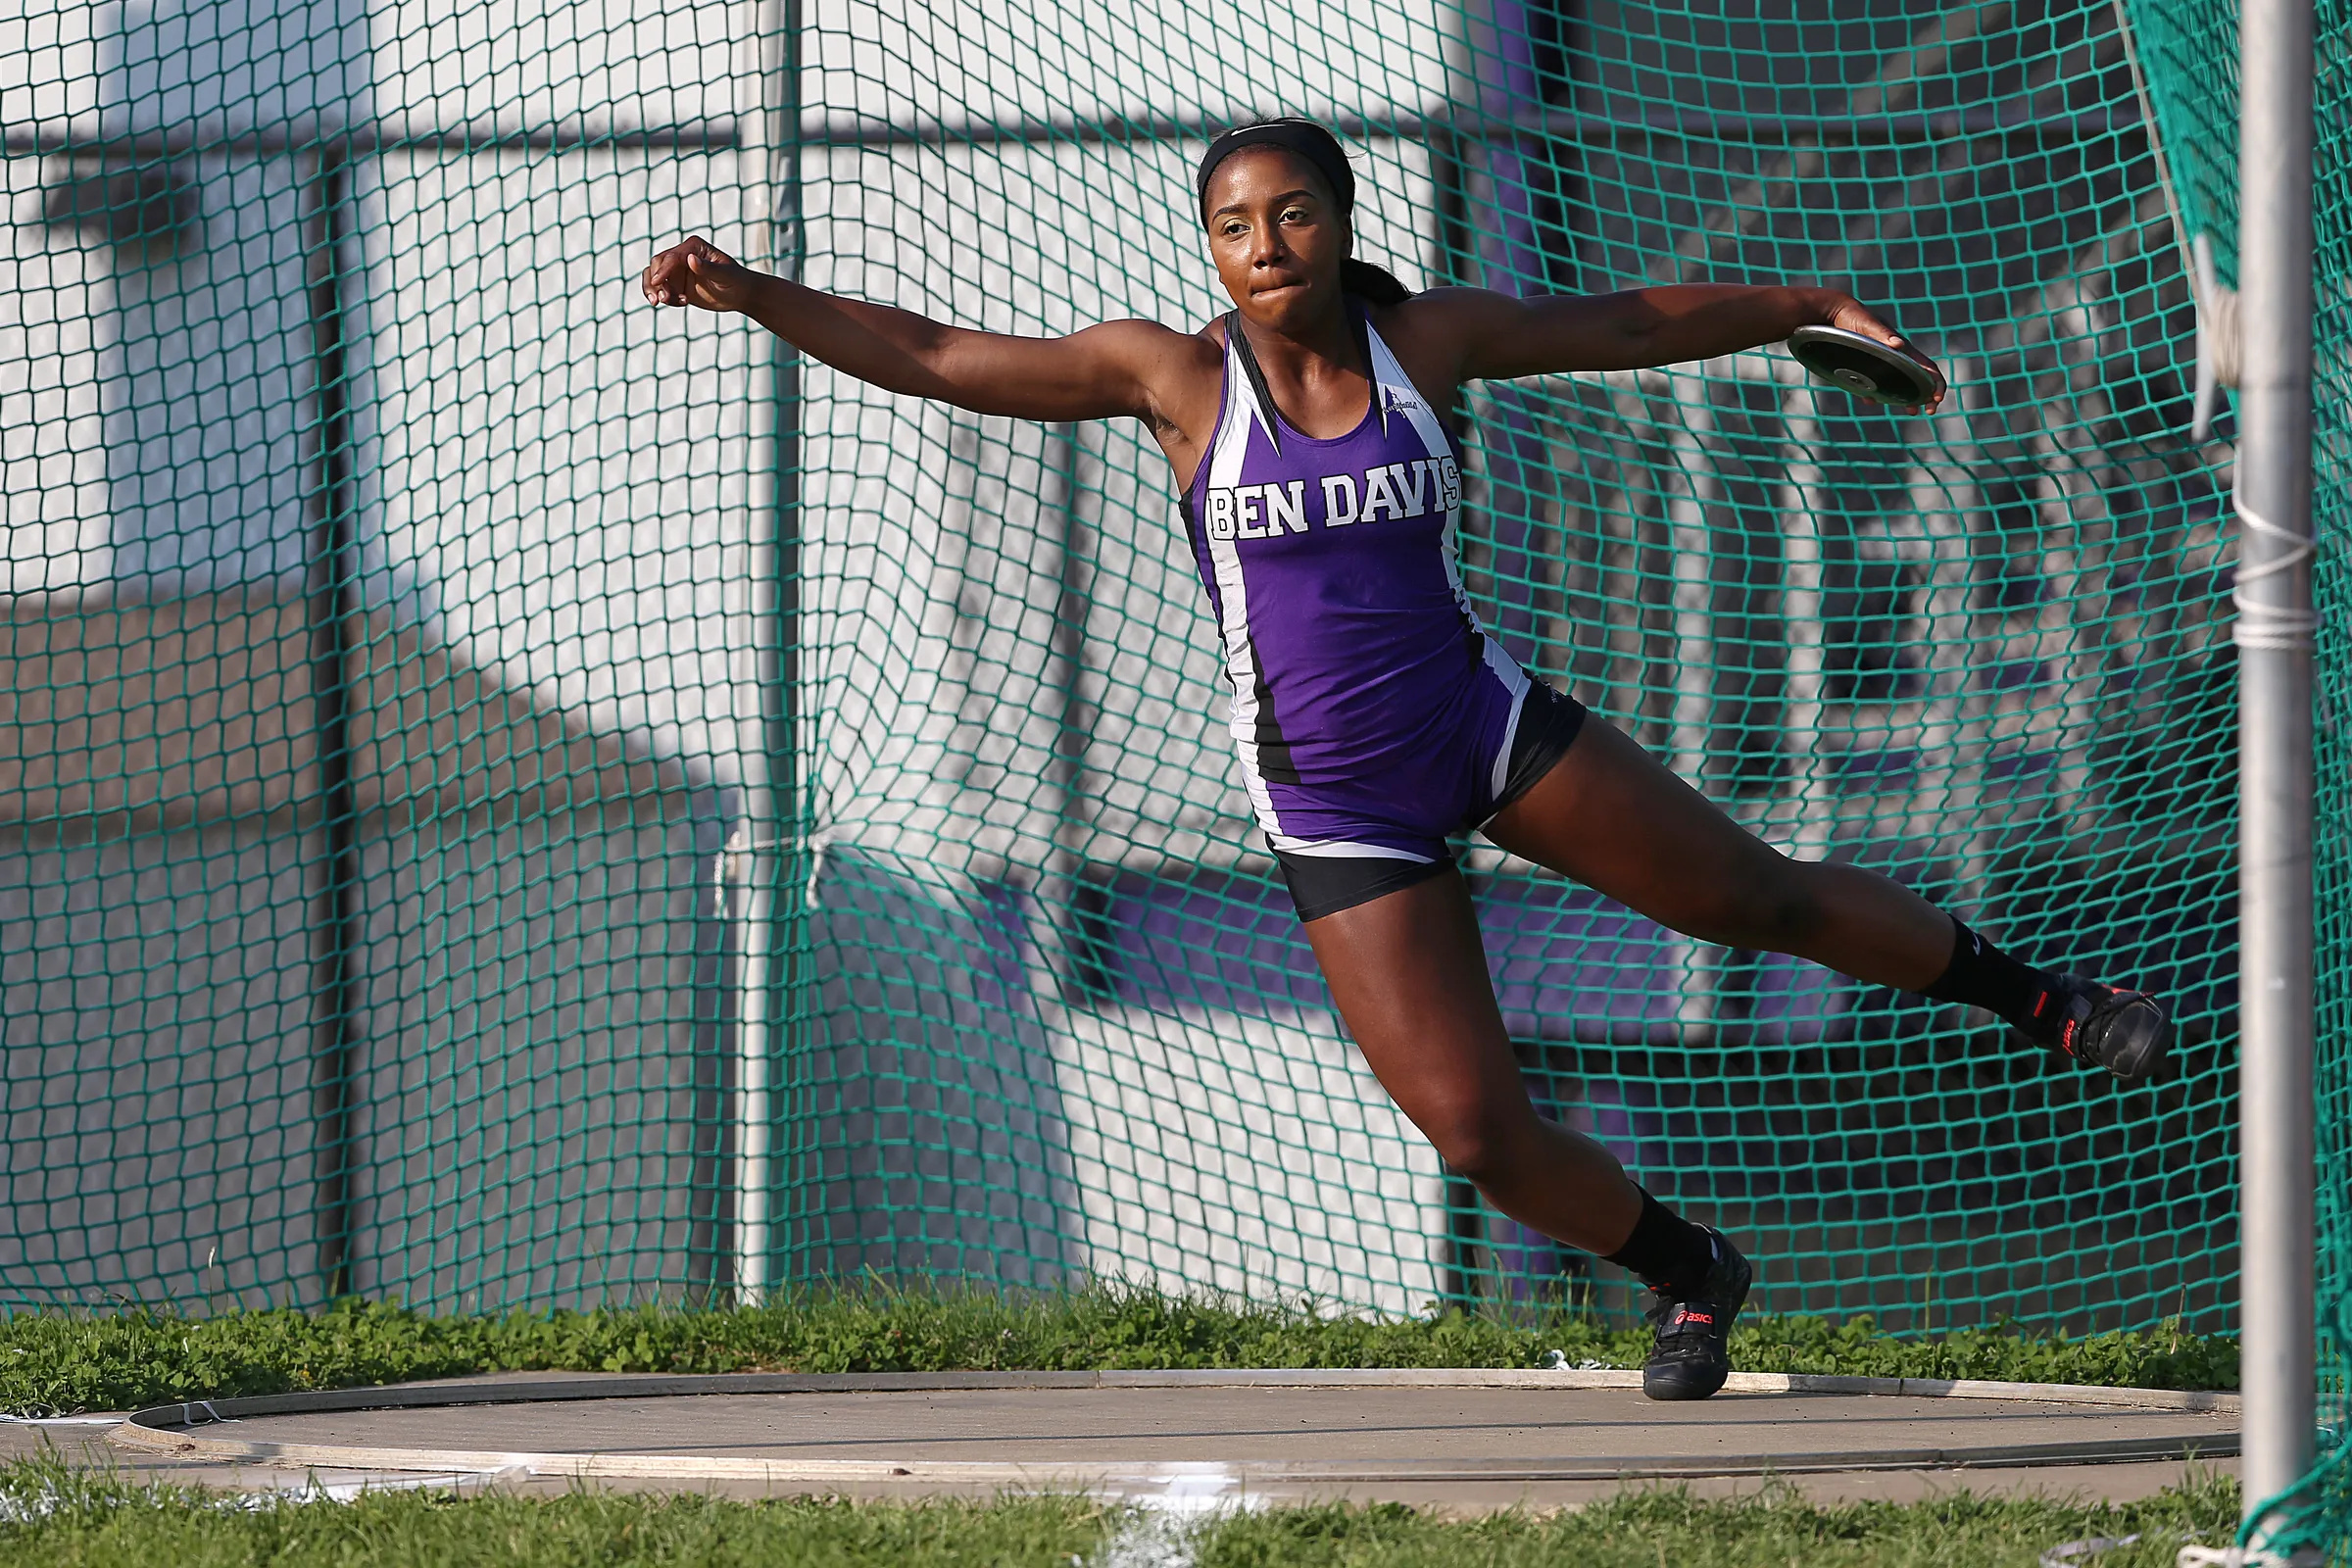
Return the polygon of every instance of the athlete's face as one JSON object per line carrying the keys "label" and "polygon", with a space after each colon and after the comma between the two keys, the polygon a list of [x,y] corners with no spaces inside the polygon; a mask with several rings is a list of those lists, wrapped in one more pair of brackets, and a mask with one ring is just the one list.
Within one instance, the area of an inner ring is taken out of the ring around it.
{"label": "athlete's face", "polygon": [[1253,322],[1284,332],[1305,328],[1338,305],[1341,296],[1340,266],[1351,246],[1348,224],[1323,176],[1306,161],[1281,148],[1254,147],[1226,158],[1213,172],[1205,197],[1209,242],[1221,281],[1244,315]]}

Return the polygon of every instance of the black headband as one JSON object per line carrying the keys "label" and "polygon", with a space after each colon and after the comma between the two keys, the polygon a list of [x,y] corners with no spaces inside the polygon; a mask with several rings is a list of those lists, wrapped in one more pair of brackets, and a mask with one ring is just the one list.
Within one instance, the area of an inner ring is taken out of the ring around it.
{"label": "black headband", "polygon": [[1285,118],[1229,129],[1213,139],[1203,156],[1197,171],[1197,196],[1206,220],[1205,201],[1209,182],[1217,167],[1235,153],[1252,146],[1275,146],[1303,158],[1325,177],[1344,215],[1352,215],[1355,192],[1355,178],[1336,137],[1323,126],[1305,119]]}

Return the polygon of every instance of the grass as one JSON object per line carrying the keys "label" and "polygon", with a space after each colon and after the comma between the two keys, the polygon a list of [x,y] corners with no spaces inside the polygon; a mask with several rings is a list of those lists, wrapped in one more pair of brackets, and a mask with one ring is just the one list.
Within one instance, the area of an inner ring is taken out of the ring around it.
{"label": "grass", "polygon": [[[1532,1367],[1556,1350],[1571,1364],[1639,1365],[1646,1336],[1570,1310],[1519,1320],[1454,1312],[1386,1322],[1318,1314],[1307,1307],[1177,1298],[1107,1286],[1054,1297],[872,1289],[803,1293],[757,1309],[691,1311],[652,1307],[569,1312],[429,1316],[385,1303],[347,1301],[323,1312],[253,1309],[198,1319],[150,1308],[96,1314],[37,1312],[0,1320],[0,1411],[35,1415],[134,1407],[167,1401],[369,1385],[510,1370],[691,1373],[745,1371],[1107,1370],[1222,1367]],[[1814,1317],[1761,1317],[1734,1332],[1733,1364],[1743,1370],[1987,1379],[2205,1390],[2236,1387],[2235,1339],[2185,1333],[2178,1325],[2075,1338],[2004,1325],[1901,1341],[1879,1332],[1867,1317],[1836,1326]]]}
{"label": "grass", "polygon": [[79,1474],[34,1460],[0,1473],[0,1557],[13,1567],[156,1568],[357,1568],[379,1563],[389,1568],[542,1568],[650,1564],[936,1568],[957,1565],[1040,1564],[1059,1568],[1098,1550],[1115,1524],[1108,1508],[1079,1497],[1036,1497],[992,1503],[858,1504],[830,1499],[732,1502],[689,1494],[669,1497],[583,1491],[557,1499],[397,1492],[368,1494],[347,1505],[316,1500],[234,1501],[171,1488],[136,1488],[113,1476]]}
{"label": "grass", "polygon": [[2025,1568],[2046,1547],[2067,1541],[2139,1534],[2141,1543],[2097,1556],[2098,1568],[2168,1568],[2183,1538],[2228,1541],[2238,1505],[2234,1485],[2209,1476],[2141,1503],[2106,1505],[1948,1495],[1927,1503],[1814,1506],[1783,1491],[1732,1501],[1699,1501],[1681,1489],[1635,1492],[1566,1514],[1510,1513],[1455,1522],[1396,1505],[1285,1507],[1182,1526],[1081,1498],[1039,1496],[973,1502],[874,1503],[816,1498],[753,1502],[583,1491],[551,1499],[387,1492],[345,1505],[301,1499],[249,1504],[33,1460],[0,1469],[0,1557],[16,1568],[149,1568],[168,1561],[174,1568],[534,1568],[827,1564],[829,1568],[928,1568],[962,1565],[1102,1568],[1148,1562],[1207,1568],[1509,1568],[1541,1564],[1594,1568]]}
{"label": "grass", "polygon": [[1633,1492],[1579,1510],[1539,1517],[1519,1511],[1453,1523],[1397,1506],[1277,1509],[1223,1521],[1196,1544],[1197,1568],[1515,1568],[1540,1564],[1604,1568],[2031,1568],[2042,1550],[2065,1542],[2139,1535],[2140,1542],[2096,1555],[2097,1568],[2171,1568],[2184,1538],[2226,1544],[2237,1522],[2235,1486],[2208,1478],[2133,1504],[2086,1504],[1951,1494],[1927,1503],[1814,1505],[1785,1492],[1720,1501],[1699,1500],[1681,1489]]}

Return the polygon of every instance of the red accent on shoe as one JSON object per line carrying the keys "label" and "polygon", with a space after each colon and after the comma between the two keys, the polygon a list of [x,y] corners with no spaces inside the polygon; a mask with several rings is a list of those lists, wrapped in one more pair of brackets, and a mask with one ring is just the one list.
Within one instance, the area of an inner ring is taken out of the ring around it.
{"label": "red accent on shoe", "polygon": [[2066,1054],[2080,1058],[2074,1046],[2073,1039],[2077,1026],[2076,1020],[2070,1017],[2062,1026],[2058,1041],[2061,1049]]}
{"label": "red accent on shoe", "polygon": [[2046,990],[2038,991],[2031,1016],[2039,1017],[2043,1011],[2051,994]]}

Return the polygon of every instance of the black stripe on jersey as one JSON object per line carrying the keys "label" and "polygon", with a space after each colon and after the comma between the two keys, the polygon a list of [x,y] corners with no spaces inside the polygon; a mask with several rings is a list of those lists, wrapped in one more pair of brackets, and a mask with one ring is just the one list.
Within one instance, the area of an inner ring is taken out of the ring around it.
{"label": "black stripe on jersey", "polygon": [[1252,741],[1256,751],[1258,774],[1268,782],[1297,785],[1304,782],[1294,761],[1292,746],[1282,731],[1271,692],[1263,673],[1264,665],[1252,633],[1249,638],[1254,707]]}
{"label": "black stripe on jersey", "polygon": [[1354,335],[1367,367],[1367,372],[1373,383],[1371,401],[1379,416],[1383,440],[1390,436],[1389,416],[1394,397],[1393,391],[1381,385],[1377,361],[1371,349],[1371,330],[1368,312],[1358,306],[1351,314]]}
{"label": "black stripe on jersey", "polygon": [[1269,388],[1258,362],[1240,326],[1239,312],[1228,313],[1225,321],[1228,342],[1235,344],[1253,396],[1262,412],[1264,424],[1277,453],[1281,451],[1280,422]]}

